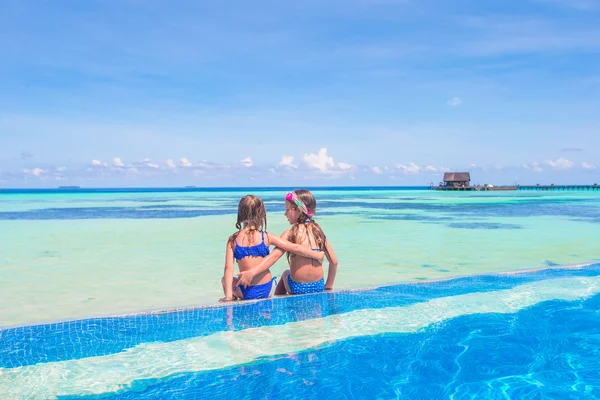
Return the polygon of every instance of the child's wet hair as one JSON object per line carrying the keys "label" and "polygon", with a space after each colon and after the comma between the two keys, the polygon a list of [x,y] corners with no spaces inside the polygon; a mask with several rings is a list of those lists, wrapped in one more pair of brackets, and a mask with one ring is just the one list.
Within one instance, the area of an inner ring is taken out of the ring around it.
{"label": "child's wet hair", "polygon": [[[306,207],[310,215],[308,215],[302,211],[298,219],[297,223],[304,223],[308,220],[312,220],[316,213],[316,207],[317,203],[315,198],[313,194],[309,190],[303,189],[299,189],[292,191],[295,195]],[[297,205],[292,201],[286,200],[294,209],[299,209]]]}
{"label": "child's wet hair", "polygon": [[286,201],[293,209],[297,209],[301,211],[297,221],[294,224],[290,230],[288,240],[294,243],[298,243],[302,241],[302,232],[300,232],[300,226],[305,226],[312,231],[312,236],[316,241],[315,245],[321,250],[327,253],[326,246],[326,236],[321,228],[314,219],[316,212],[317,203],[315,197],[309,190],[303,189],[299,189],[292,191],[295,195],[305,206],[310,215],[308,215],[303,211],[292,201],[286,200]]}
{"label": "child's wet hair", "polygon": [[[254,230],[262,231],[266,231],[267,225],[266,209],[263,201],[259,197],[252,195],[246,195],[241,198],[238,205],[237,221],[235,225],[238,230],[238,232],[232,235],[231,239],[236,239],[240,231],[246,226],[249,228],[249,234],[253,235]],[[248,239],[252,239],[252,235]]]}

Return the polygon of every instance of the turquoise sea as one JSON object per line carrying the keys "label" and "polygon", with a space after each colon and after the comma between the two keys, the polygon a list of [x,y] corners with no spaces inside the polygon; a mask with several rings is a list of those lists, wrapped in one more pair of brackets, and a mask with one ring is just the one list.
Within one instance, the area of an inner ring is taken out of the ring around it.
{"label": "turquoise sea", "polygon": [[[268,213],[268,231],[279,235],[286,227],[283,202],[287,188],[213,189],[0,190],[0,304],[9,305],[0,308],[0,328],[92,316],[132,313],[145,310],[215,303],[222,295],[220,281],[223,272],[225,241],[235,229],[237,201],[246,193],[256,194],[265,200]],[[332,188],[313,188],[318,204],[317,217],[340,259],[336,290],[371,287],[406,282],[417,282],[488,273],[588,263],[600,260],[597,239],[600,235],[600,192],[440,192],[419,188]],[[283,258],[271,269],[278,277],[287,266]]]}

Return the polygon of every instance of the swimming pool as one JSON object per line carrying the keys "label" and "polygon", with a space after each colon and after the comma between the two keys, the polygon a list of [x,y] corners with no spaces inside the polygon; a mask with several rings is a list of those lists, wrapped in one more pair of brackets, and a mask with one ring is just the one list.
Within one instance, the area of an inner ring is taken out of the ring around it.
{"label": "swimming pool", "polygon": [[555,268],[510,274],[476,276],[433,282],[388,286],[371,289],[273,299],[251,303],[175,310],[0,329],[0,391],[3,399],[93,398],[120,399],[326,398],[333,399],[358,398],[457,398],[596,398],[600,396],[600,263],[570,268]]}

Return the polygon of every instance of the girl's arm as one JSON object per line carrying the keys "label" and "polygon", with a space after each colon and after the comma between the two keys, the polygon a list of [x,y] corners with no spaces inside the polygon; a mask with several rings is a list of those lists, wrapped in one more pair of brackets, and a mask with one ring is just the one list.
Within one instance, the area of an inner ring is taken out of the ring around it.
{"label": "girl's arm", "polygon": [[314,259],[322,263],[324,259],[324,251],[316,251],[301,245],[290,242],[287,239],[289,230],[282,234],[281,238],[274,235],[269,235],[270,245],[273,245],[279,248],[301,256],[309,258]]}
{"label": "girl's arm", "polygon": [[237,275],[238,279],[237,284],[243,286],[248,286],[256,275],[263,272],[267,270],[281,258],[285,253],[282,249],[276,247],[271,253],[271,254],[264,258],[262,262],[258,265],[251,269],[241,272]]}
{"label": "girl's arm", "polygon": [[327,249],[326,254],[328,261],[328,273],[326,282],[325,286],[325,290],[333,290],[333,286],[335,278],[337,273],[338,261],[337,257],[330,244],[329,240],[327,239],[325,244]]}
{"label": "girl's arm", "polygon": [[[238,274],[238,285],[248,286],[254,277],[254,276],[267,270],[281,258],[286,252],[280,247],[276,247],[271,253],[271,254],[264,258],[262,262],[253,268],[245,271]],[[289,229],[282,233],[281,238],[287,239],[289,234]],[[273,238],[280,239],[273,235],[268,235],[269,244],[273,244]]]}
{"label": "girl's arm", "polygon": [[220,300],[227,301],[233,300],[233,282],[234,272],[233,251],[232,244],[231,240],[228,240],[226,248],[226,255],[224,271],[224,291],[225,297]]}

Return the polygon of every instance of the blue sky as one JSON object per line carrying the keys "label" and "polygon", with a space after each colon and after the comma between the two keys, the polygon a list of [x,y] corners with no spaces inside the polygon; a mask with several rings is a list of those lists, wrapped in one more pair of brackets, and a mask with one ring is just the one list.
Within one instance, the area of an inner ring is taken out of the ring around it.
{"label": "blue sky", "polygon": [[35,1],[4,0],[0,5],[0,187],[129,186],[422,185],[439,181],[445,170],[471,171],[474,183],[592,183],[600,181],[600,0],[344,0],[288,2],[269,0],[249,2],[128,0],[110,1]]}

